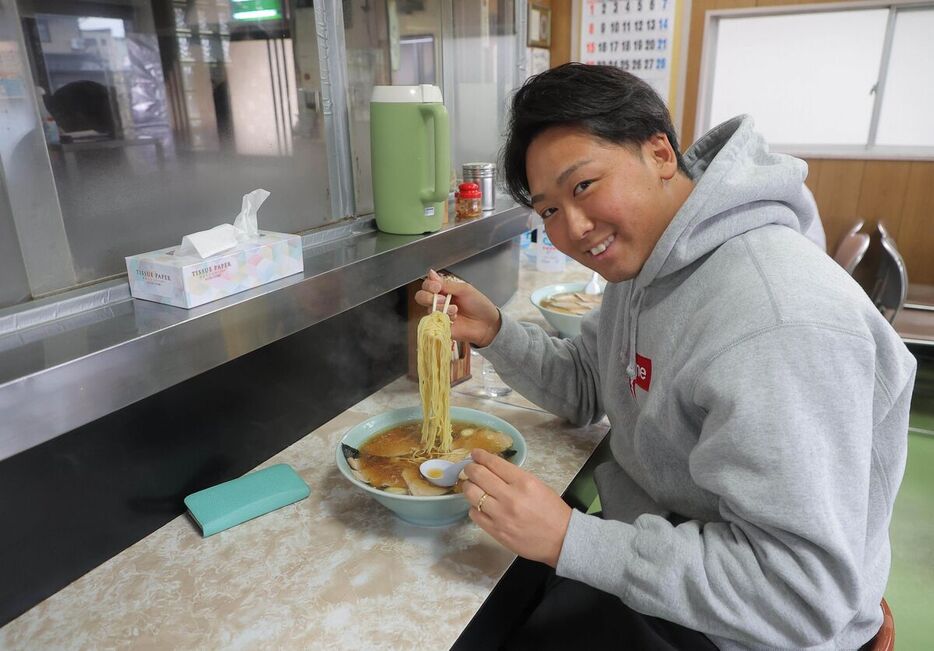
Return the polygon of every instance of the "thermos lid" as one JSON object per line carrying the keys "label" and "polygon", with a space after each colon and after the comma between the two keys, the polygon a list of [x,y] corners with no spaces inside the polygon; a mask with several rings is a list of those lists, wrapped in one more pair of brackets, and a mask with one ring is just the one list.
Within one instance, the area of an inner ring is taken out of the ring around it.
{"label": "thermos lid", "polygon": [[443,103],[441,91],[437,86],[426,84],[421,85],[399,86],[374,86],[370,102],[387,103]]}
{"label": "thermos lid", "polygon": [[477,199],[481,198],[481,193],[479,187],[476,183],[468,182],[459,184],[459,191],[457,195],[458,197],[466,199]]}

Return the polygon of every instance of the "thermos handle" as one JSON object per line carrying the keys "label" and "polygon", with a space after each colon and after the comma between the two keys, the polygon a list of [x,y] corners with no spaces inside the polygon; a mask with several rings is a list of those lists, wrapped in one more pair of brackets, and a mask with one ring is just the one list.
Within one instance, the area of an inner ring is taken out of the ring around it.
{"label": "thermos handle", "polygon": [[448,153],[443,145],[444,140],[449,137],[448,124],[448,115],[443,104],[439,103],[419,104],[419,109],[425,118],[429,116],[433,117],[434,133],[434,183],[431,189],[426,188],[421,191],[420,198],[423,203],[430,203],[439,202],[447,199],[450,186]]}

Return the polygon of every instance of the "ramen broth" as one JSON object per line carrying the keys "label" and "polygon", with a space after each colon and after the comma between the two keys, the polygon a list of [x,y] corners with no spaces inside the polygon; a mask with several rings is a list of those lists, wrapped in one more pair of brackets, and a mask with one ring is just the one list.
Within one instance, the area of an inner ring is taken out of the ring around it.
{"label": "ramen broth", "polygon": [[511,437],[499,431],[467,422],[456,421],[452,422],[453,443],[451,452],[426,454],[421,449],[422,421],[407,422],[373,436],[357,450],[344,445],[344,455],[357,477],[375,487],[392,493],[418,495],[438,495],[460,492],[460,481],[451,488],[438,487],[425,480],[418,469],[424,460],[440,458],[454,462],[465,459],[473,449],[480,448],[507,458],[515,454]]}
{"label": "ramen broth", "polygon": [[541,300],[541,307],[557,312],[576,315],[583,315],[600,305],[602,298],[601,294],[591,295],[580,292],[567,292],[553,295]]}

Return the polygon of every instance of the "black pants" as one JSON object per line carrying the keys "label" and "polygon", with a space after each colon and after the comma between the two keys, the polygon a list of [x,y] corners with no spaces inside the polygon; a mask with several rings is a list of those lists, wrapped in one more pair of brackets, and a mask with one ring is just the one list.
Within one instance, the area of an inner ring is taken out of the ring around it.
{"label": "black pants", "polygon": [[559,577],[552,572],[543,587],[541,596],[527,620],[512,633],[503,648],[512,651],[524,650],[609,649],[637,649],[641,651],[704,650],[717,650],[716,646],[703,634],[661,619],[640,614],[628,607],[617,597],[580,582]]}

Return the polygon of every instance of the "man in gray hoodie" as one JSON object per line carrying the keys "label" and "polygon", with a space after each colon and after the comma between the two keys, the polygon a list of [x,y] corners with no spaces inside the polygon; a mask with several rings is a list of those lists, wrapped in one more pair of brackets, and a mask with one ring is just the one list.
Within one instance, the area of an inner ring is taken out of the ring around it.
{"label": "man in gray hoodie", "polygon": [[[568,64],[532,78],[515,94],[503,163],[508,187],[517,200],[536,209],[554,246],[609,280],[601,308],[583,319],[581,336],[564,341],[502,315],[488,299],[469,285],[445,282],[432,272],[415,299],[429,306],[432,293],[452,294],[453,338],[475,343],[511,387],[552,412],[582,425],[609,416],[613,460],[596,471],[603,518],[572,511],[554,492],[530,474],[494,456],[477,451],[464,488],[473,520],[516,554],[554,566],[558,581],[600,594],[596,601],[571,590],[562,601],[545,599],[513,641],[537,648],[559,648],[595,627],[603,631],[594,643],[659,648],[716,646],[720,648],[856,649],[870,641],[882,623],[880,605],[891,561],[887,528],[906,459],[908,413],[916,362],[861,288],[820,249],[803,237],[818,215],[805,183],[806,163],[770,151],[747,117],[735,118],[704,135],[682,158],[665,105],[643,81],[610,67]],[[601,603],[599,612],[579,618],[581,604]]]}

